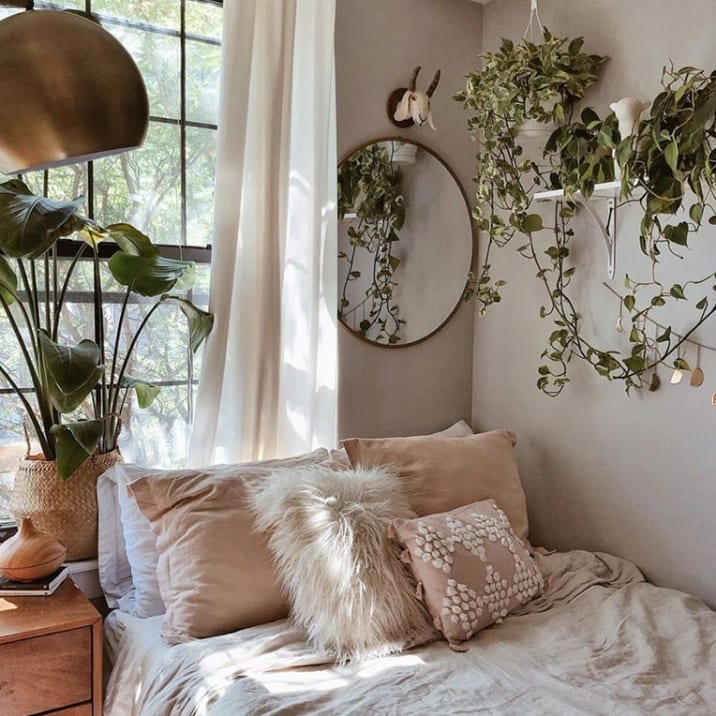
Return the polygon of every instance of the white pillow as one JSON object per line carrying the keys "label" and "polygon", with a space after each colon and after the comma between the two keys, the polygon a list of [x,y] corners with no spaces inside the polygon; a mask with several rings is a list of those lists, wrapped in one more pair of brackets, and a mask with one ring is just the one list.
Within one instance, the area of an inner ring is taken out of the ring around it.
{"label": "white pillow", "polygon": [[119,463],[103,474],[98,481],[99,531],[99,547],[98,554],[100,583],[109,606],[143,618],[164,614],[165,608],[159,592],[156,574],[157,559],[156,538],[146,517],[139,510],[133,497],[126,488],[129,483],[146,475],[171,472],[129,464]]}
{"label": "white pillow", "polygon": [[126,552],[124,535],[121,522],[117,480],[118,474],[114,467],[98,477],[97,486],[98,518],[98,570],[100,583],[108,605],[112,609],[117,608],[120,600],[133,590],[132,575]]}

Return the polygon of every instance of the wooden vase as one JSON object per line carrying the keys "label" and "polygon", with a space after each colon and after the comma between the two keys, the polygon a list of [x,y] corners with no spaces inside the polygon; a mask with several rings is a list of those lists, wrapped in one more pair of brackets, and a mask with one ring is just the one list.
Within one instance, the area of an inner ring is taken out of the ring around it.
{"label": "wooden vase", "polygon": [[56,571],[65,559],[66,549],[55,537],[50,534],[38,531],[34,526],[30,518],[21,518],[18,533],[0,546],[0,574],[8,579],[21,582],[37,580],[49,575]]}

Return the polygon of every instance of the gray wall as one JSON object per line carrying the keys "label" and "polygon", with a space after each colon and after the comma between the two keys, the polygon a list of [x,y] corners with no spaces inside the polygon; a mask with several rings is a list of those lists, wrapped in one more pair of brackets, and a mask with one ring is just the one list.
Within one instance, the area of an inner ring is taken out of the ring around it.
{"label": "gray wall", "polygon": [[[551,400],[536,390],[536,368],[551,324],[537,317],[538,306],[544,301],[530,265],[507,249],[495,254],[494,273],[510,281],[503,301],[475,324],[473,422],[478,429],[509,427],[517,432],[520,467],[527,493],[535,542],[558,548],[583,548],[608,551],[635,561],[655,583],[692,591],[716,606],[716,468],[716,412],[709,400],[716,388],[716,353],[703,352],[701,364],[707,378],[702,388],[668,384],[669,370],[661,370],[662,390],[626,398],[621,384],[610,384],[576,361],[571,368],[572,381],[563,396]],[[670,0],[540,0],[541,20],[557,35],[585,36],[587,50],[611,56],[602,81],[587,99],[603,115],[611,101],[630,95],[651,99],[656,95],[662,66],[671,58],[677,66],[689,64],[712,69],[716,60],[716,1],[694,0],[676,3]],[[587,220],[577,222],[576,257],[580,287],[575,294],[590,331],[601,344],[620,345],[614,329],[618,303],[600,284],[607,278],[604,243]],[[484,8],[483,48],[495,49],[501,36],[517,39],[525,29],[529,0],[494,0]],[[646,266],[638,257],[638,210],[624,208],[619,217],[619,252],[614,287],[622,292],[624,271],[643,276]],[[672,261],[666,278],[676,281],[686,273],[677,264],[704,272],[716,270],[716,235],[705,230],[685,262]],[[706,343],[716,346],[716,320],[712,318],[697,336]],[[684,326],[695,311],[691,308],[672,313],[674,326]]]}
{"label": "gray wall", "polygon": [[[465,114],[452,96],[462,85],[462,77],[474,63],[480,50],[482,6],[463,0],[338,0],[336,30],[337,109],[339,157],[369,138],[399,134],[429,145],[449,163],[469,192],[475,148],[465,132]],[[470,418],[472,387],[473,305],[463,306],[445,328],[424,343],[398,349],[381,348],[362,342],[340,326],[339,436],[415,434],[440,428],[456,420]],[[406,84],[414,66],[423,66],[420,81],[427,84],[438,67],[442,69],[442,80],[432,103],[437,132],[426,127],[401,130],[389,123],[384,105],[391,90]]]}

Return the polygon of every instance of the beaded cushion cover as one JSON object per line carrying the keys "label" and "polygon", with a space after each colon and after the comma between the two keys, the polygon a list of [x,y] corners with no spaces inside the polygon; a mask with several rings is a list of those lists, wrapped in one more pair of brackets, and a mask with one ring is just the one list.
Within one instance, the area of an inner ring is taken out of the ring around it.
{"label": "beaded cushion cover", "polygon": [[457,645],[491,624],[500,621],[512,611],[541,593],[543,586],[542,576],[522,543],[515,535],[504,512],[491,499],[474,503],[448,512],[411,519],[395,520],[392,524],[393,535],[404,548],[403,559],[409,563],[418,585],[419,592],[434,619],[434,626],[440,630],[451,645]]}

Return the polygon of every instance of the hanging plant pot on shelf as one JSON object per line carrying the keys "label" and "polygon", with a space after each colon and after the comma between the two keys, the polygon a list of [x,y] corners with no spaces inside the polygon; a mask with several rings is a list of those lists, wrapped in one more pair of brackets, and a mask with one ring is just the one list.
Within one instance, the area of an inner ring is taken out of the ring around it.
{"label": "hanging plant pot on shelf", "polygon": [[18,520],[29,516],[38,530],[54,535],[66,548],[68,560],[94,559],[97,555],[97,511],[96,488],[97,479],[102,473],[123,459],[118,449],[107,453],[93,454],[66,480],[61,480],[58,475],[56,462],[44,460],[41,456],[30,456],[19,463],[9,509]]}

